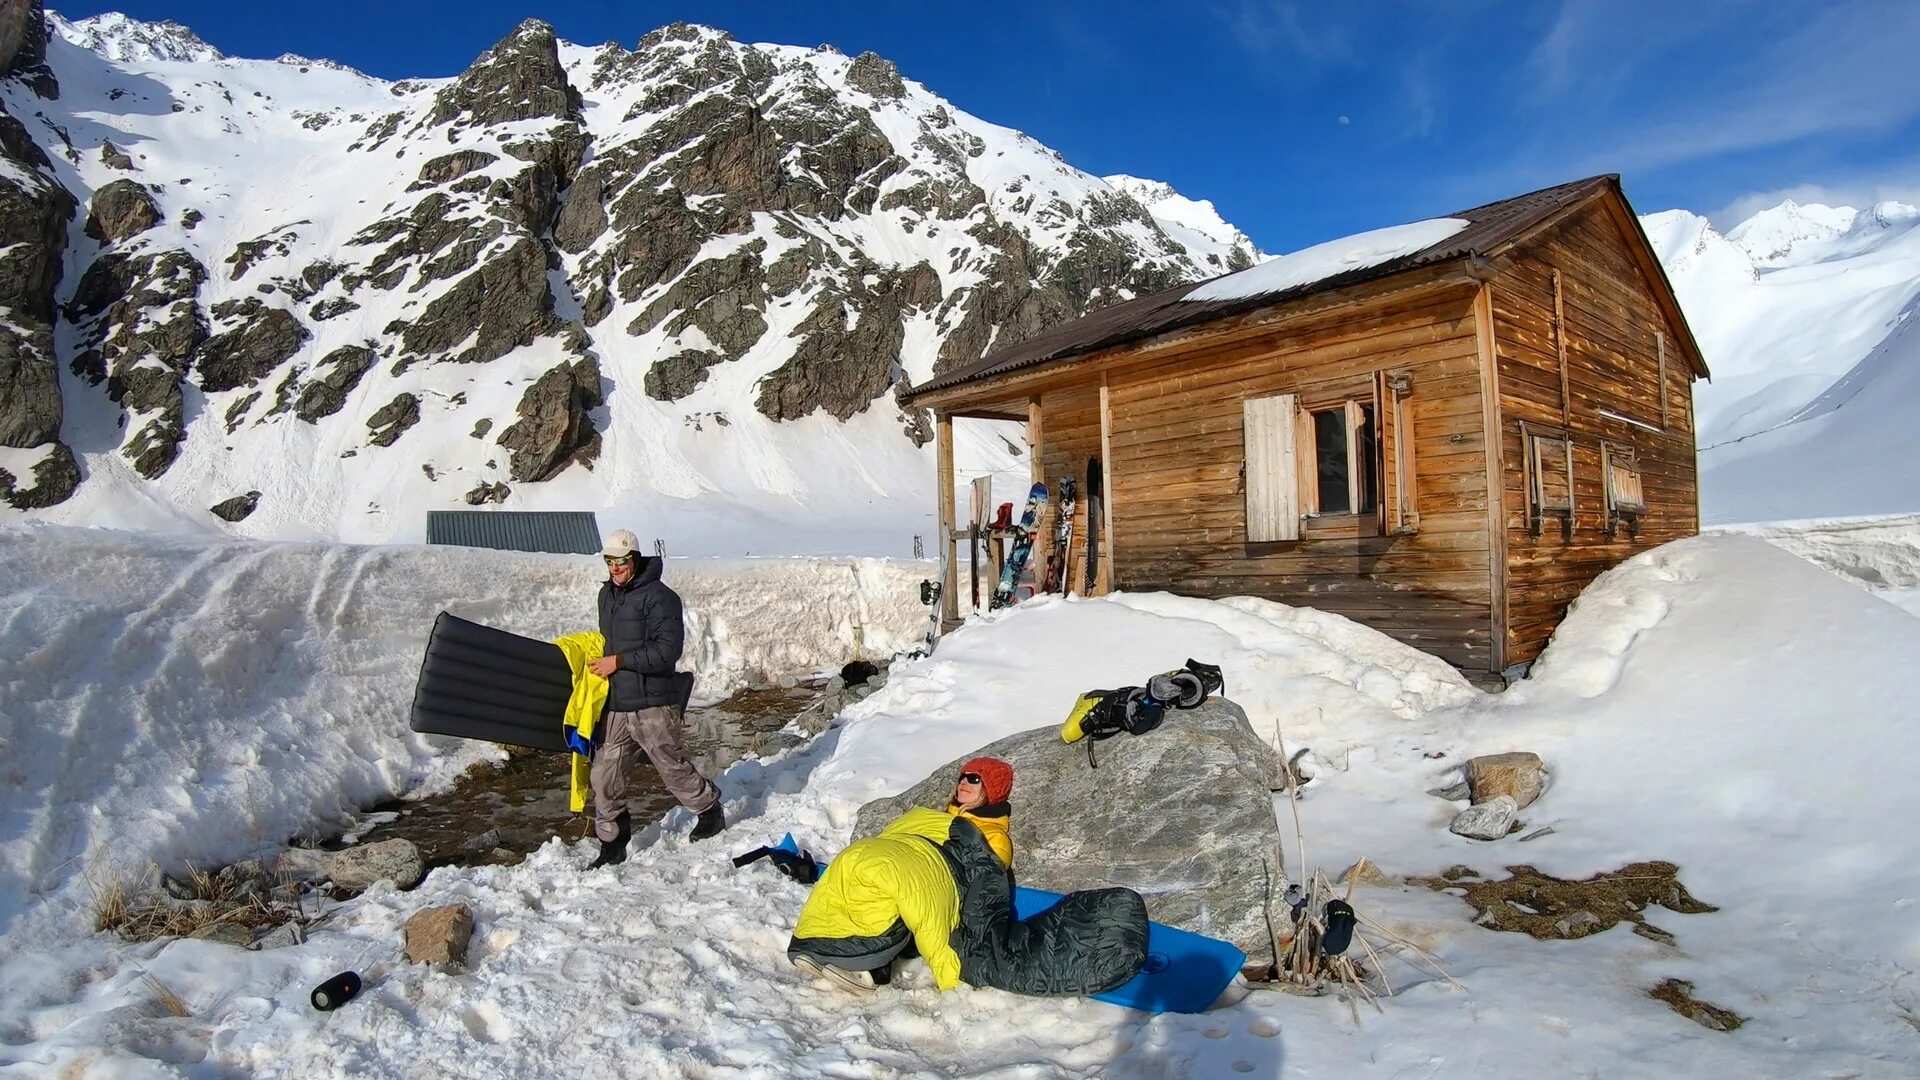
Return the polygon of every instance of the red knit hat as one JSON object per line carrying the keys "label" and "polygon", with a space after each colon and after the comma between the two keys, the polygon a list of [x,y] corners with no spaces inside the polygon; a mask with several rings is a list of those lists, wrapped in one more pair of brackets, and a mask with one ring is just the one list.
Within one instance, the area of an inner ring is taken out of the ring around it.
{"label": "red knit hat", "polygon": [[1014,777],[1014,771],[1010,764],[998,759],[982,756],[969,761],[961,767],[960,773],[975,773],[980,776],[987,804],[998,804],[1006,801],[1010,795]]}

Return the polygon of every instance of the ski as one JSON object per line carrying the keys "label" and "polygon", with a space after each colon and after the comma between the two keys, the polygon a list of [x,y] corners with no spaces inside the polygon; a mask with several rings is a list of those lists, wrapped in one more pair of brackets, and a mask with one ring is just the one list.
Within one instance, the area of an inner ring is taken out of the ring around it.
{"label": "ski", "polygon": [[1087,550],[1083,595],[1092,595],[1097,587],[1099,551],[1098,547],[1103,491],[1102,465],[1100,458],[1089,458],[1087,466],[1088,517]]}
{"label": "ski", "polygon": [[1015,531],[1013,546],[1007,557],[1000,583],[996,586],[990,605],[990,611],[1007,607],[1014,603],[1017,586],[1031,554],[1034,527],[1041,507],[1048,501],[1048,491],[1045,483],[1035,483],[1030,490],[1025,509]]}
{"label": "ski", "polygon": [[1072,476],[1060,478],[1060,515],[1054,530],[1053,548],[1047,563],[1044,591],[1065,594],[1069,591],[1067,564],[1072,541],[1074,519],[1077,503],[1077,482]]}

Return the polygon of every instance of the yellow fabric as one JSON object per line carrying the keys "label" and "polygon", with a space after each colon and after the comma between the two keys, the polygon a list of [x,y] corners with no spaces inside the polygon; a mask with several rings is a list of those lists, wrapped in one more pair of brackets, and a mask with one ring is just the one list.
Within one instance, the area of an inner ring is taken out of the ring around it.
{"label": "yellow fabric", "polygon": [[957,804],[949,803],[945,811],[950,815],[965,818],[979,829],[988,845],[1004,865],[1011,867],[1013,850],[1010,838],[1010,819],[1006,816],[984,817],[962,809]]}
{"label": "yellow fabric", "polygon": [[[581,632],[564,636],[554,641],[566,657],[572,673],[573,687],[563,720],[563,726],[575,728],[583,738],[591,738],[608,695],[608,680],[587,670],[587,663],[605,654],[605,637],[597,632]],[[585,809],[590,788],[590,760],[576,753],[571,756],[570,773],[570,810],[578,813]]]}
{"label": "yellow fabric", "polygon": [[1100,702],[1101,698],[1092,694],[1083,694],[1077,700],[1061,730],[1062,742],[1071,743],[1076,742],[1084,736],[1083,724],[1085,719]]}
{"label": "yellow fabric", "polygon": [[794,931],[796,938],[835,938],[880,936],[898,919],[906,924],[942,991],[958,986],[961,964],[948,939],[959,923],[959,894],[943,853],[935,845],[946,841],[953,818],[940,811],[916,807],[891,823],[879,835],[852,843],[830,863],[804,904]]}

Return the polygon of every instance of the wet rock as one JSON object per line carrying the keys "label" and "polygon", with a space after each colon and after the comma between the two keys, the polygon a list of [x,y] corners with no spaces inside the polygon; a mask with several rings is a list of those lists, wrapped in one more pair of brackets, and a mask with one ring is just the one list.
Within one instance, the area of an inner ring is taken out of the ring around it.
{"label": "wet rock", "polygon": [[210,507],[210,512],[228,522],[237,522],[246,518],[256,509],[262,493],[257,490],[252,490],[243,495],[235,496]]}
{"label": "wet rock", "polygon": [[302,421],[313,423],[342,409],[348,397],[364,375],[374,364],[376,356],[372,349],[348,344],[330,352],[319,361],[317,368],[327,372],[317,379],[311,379],[303,385],[294,412]]}
{"label": "wet rock", "polygon": [[407,430],[418,423],[421,415],[418,396],[410,393],[401,393],[371,416],[366,423],[371,432],[369,440],[373,445],[390,446]]}
{"label": "wet rock", "polygon": [[1526,808],[1538,798],[1542,790],[1542,761],[1538,755],[1528,752],[1514,752],[1475,757],[1465,764],[1465,777],[1472,793],[1473,802],[1478,804],[1503,795],[1511,798],[1518,808]]}
{"label": "wet rock", "polygon": [[160,223],[162,215],[151,195],[143,185],[131,179],[114,180],[96,190],[92,198],[84,231],[91,238],[109,243],[121,242]]}
{"label": "wet rock", "polygon": [[600,439],[588,413],[603,403],[598,364],[590,359],[579,359],[548,370],[526,390],[518,407],[518,421],[501,433],[497,442],[509,451],[509,475],[516,483],[547,480],[573,462],[588,465],[599,456]]}
{"label": "wet rock", "polygon": [[396,838],[350,848],[334,853],[329,863],[328,876],[336,886],[353,891],[363,890],[380,881],[392,881],[397,888],[408,889],[417,884],[426,872],[419,849],[410,841]]}
{"label": "wet rock", "polygon": [[1511,796],[1499,795],[1487,801],[1473,805],[1457,814],[1449,827],[1453,833],[1472,839],[1492,841],[1505,837],[1512,830],[1519,807]]}
{"label": "wet rock", "polygon": [[464,964],[474,926],[473,912],[464,903],[421,910],[410,917],[404,925],[405,952],[409,962],[423,964]]}
{"label": "wet rock", "polygon": [[944,806],[962,762],[981,753],[1013,764],[1012,835],[1020,884],[1059,891],[1126,885],[1143,893],[1154,920],[1228,940],[1245,950],[1252,966],[1273,962],[1273,943],[1265,918],[1271,885],[1275,904],[1286,884],[1283,869],[1275,862],[1279,839],[1270,794],[1279,784],[1279,761],[1270,746],[1253,732],[1238,704],[1216,697],[1197,709],[1172,713],[1157,732],[1105,740],[1096,746],[1098,768],[1090,768],[1086,744],[1062,744],[1055,724],[1010,736],[957,758],[902,795],[867,803],[857,814],[854,838],[870,836],[911,806]]}

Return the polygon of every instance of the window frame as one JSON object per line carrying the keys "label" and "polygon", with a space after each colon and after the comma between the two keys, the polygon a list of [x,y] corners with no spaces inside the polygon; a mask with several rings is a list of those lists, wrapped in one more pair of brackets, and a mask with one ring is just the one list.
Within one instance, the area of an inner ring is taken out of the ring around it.
{"label": "window frame", "polygon": [[[1642,522],[1648,511],[1644,489],[1644,474],[1639,465],[1637,448],[1629,444],[1603,441],[1601,445],[1601,470],[1606,512],[1606,532],[1610,537],[1617,536],[1620,524],[1625,521],[1629,537],[1636,539]],[[1614,470],[1616,466],[1624,468],[1631,476],[1637,499],[1626,500],[1617,489]]]}
{"label": "window frame", "polygon": [[[1570,431],[1564,427],[1538,425],[1520,421],[1520,430],[1526,494],[1528,527],[1531,535],[1538,537],[1544,535],[1546,519],[1560,519],[1563,539],[1572,539],[1577,501],[1573,471],[1573,442]],[[1559,457],[1559,470],[1564,477],[1566,494],[1565,505],[1548,505],[1544,480],[1550,457]],[[1549,444],[1558,442],[1561,447],[1559,454],[1552,453]]]}
{"label": "window frame", "polygon": [[[1302,537],[1306,539],[1354,539],[1382,536],[1385,496],[1381,405],[1377,395],[1377,379],[1370,375],[1363,380],[1349,380],[1303,389],[1299,395],[1296,446],[1299,477],[1299,502],[1302,518]],[[1322,512],[1319,507],[1318,436],[1313,414],[1340,409],[1345,413],[1344,433],[1347,445],[1348,506],[1360,504],[1361,472],[1354,464],[1361,460],[1359,437],[1366,405],[1373,409],[1374,434],[1371,460],[1373,508],[1363,511]]]}

